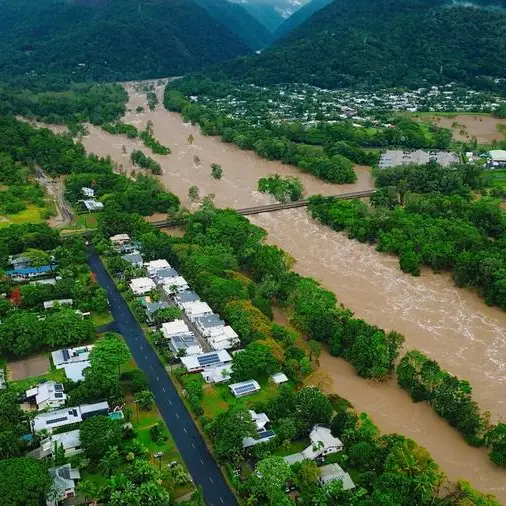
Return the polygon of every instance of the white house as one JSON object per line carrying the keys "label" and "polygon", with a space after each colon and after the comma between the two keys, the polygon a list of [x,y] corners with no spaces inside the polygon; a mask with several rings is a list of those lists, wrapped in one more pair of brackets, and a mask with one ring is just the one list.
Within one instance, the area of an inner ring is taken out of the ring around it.
{"label": "white house", "polygon": [[227,349],[232,348],[240,344],[240,340],[236,332],[230,326],[226,326],[219,329],[215,329],[211,331],[209,336],[207,337],[207,341],[214,350]]}
{"label": "white house", "polygon": [[170,269],[171,267],[168,261],[164,259],[158,259],[151,261],[147,262],[144,264],[150,276],[154,276],[155,275],[157,270],[168,268],[166,269]]}
{"label": "white house", "polygon": [[198,329],[204,337],[210,337],[213,332],[217,333],[223,329],[226,323],[221,319],[219,315],[213,313],[208,315],[200,317],[196,317],[194,321]]}
{"label": "white house", "polygon": [[249,380],[241,382],[228,385],[233,395],[238,398],[258,392],[261,388],[259,384],[256,380]]}
{"label": "white house", "polygon": [[175,321],[162,324],[162,333],[169,341],[169,347],[176,357],[183,351],[186,356],[202,354],[203,351],[198,341],[194,335],[183,320],[175,320]]}
{"label": "white house", "polygon": [[164,278],[162,284],[162,288],[166,294],[166,295],[170,296],[179,293],[183,292],[189,289],[189,285],[187,281],[181,276],[177,276],[172,278]]}
{"label": "white house", "polygon": [[179,273],[174,269],[170,267],[165,267],[156,270],[151,276],[157,285],[162,285],[167,284],[170,280],[179,276]]}
{"label": "white house", "polygon": [[188,318],[194,323],[198,317],[199,318],[213,314],[213,311],[207,303],[198,301],[200,302],[196,302],[186,305],[185,312]]}
{"label": "white house", "polygon": [[315,425],[309,435],[311,443],[306,449],[299,453],[293,454],[285,457],[285,461],[290,464],[306,459],[323,461],[327,455],[341,451],[343,448],[343,443],[337,438],[332,435],[330,428],[320,425]]}
{"label": "white house", "polygon": [[52,434],[48,437],[42,440],[41,440],[39,448],[30,453],[30,456],[40,459],[52,456],[55,449],[55,446],[63,448],[65,457],[69,457],[83,452],[80,441],[80,433],[79,428],[68,432],[56,434]]}
{"label": "white house", "polygon": [[228,365],[222,365],[207,369],[201,372],[202,377],[206,383],[211,383],[215,384],[229,381],[231,378],[231,367],[228,363]]}
{"label": "white house", "polygon": [[289,381],[287,376],[283,373],[281,372],[277,372],[279,373],[275,373],[270,376],[270,380],[275,384],[277,385],[285,383]]}
{"label": "white house", "polygon": [[257,433],[255,437],[248,436],[250,437],[243,438],[243,448],[247,448],[270,440],[275,437],[275,433],[271,430],[266,427],[270,420],[265,413],[257,413],[252,410],[248,410],[251,417],[256,426]]}
{"label": "white house", "polygon": [[95,192],[94,189],[87,187],[82,187],[81,190],[82,193],[85,197],[92,198],[95,196]]}
{"label": "white house", "polygon": [[190,332],[190,330],[184,321],[179,319],[180,320],[175,320],[171,322],[163,323],[162,326],[162,332],[165,338],[170,338],[179,335],[186,334]]}
{"label": "white house", "polygon": [[66,376],[76,382],[84,379],[83,373],[86,368],[90,366],[89,359],[90,352],[93,348],[93,345],[86,345],[78,347],[63,349],[52,352],[52,358],[54,366],[59,369],[63,368],[65,370]]}
{"label": "white house", "polygon": [[181,358],[182,363],[188,372],[198,372],[210,369],[227,364],[231,364],[232,358],[226,350],[220,350],[202,354],[200,355],[186,356]]}
{"label": "white house", "polygon": [[135,295],[143,295],[151,291],[157,287],[154,282],[151,278],[144,277],[140,278],[136,278],[132,279],[130,283],[130,287],[132,291]]}
{"label": "white house", "polygon": [[320,483],[323,485],[327,484],[333,481],[340,480],[343,485],[343,490],[349,490],[355,488],[355,485],[350,475],[346,472],[336,463],[330,464],[319,467],[320,477]]}
{"label": "white house", "polygon": [[45,430],[51,433],[53,429],[75,423],[79,423],[92,416],[102,414],[107,414],[109,409],[108,403],[106,401],[92,404],[85,404],[75,407],[66,408],[50,412],[41,413],[35,416],[31,423],[32,432],[36,433]]}
{"label": "white house", "polygon": [[109,239],[113,245],[118,246],[120,246],[129,242],[130,242],[130,238],[128,234],[117,234],[115,235],[110,237]]}
{"label": "white house", "polygon": [[174,300],[176,304],[179,309],[184,310],[187,305],[195,302],[199,302],[200,300],[199,296],[195,292],[190,290],[187,290],[182,292],[175,295]]}
{"label": "white house", "polygon": [[75,497],[75,490],[78,478],[80,480],[80,473],[78,469],[73,469],[69,463],[58,467],[53,467],[49,469],[49,473],[53,481],[53,489],[46,501],[46,506],[56,506],[68,498]]}
{"label": "white house", "polygon": [[67,397],[64,391],[63,384],[52,381],[48,381],[26,391],[26,396],[31,402],[35,402],[39,411],[49,408],[52,409],[64,406]]}
{"label": "white house", "polygon": [[84,206],[89,212],[100,211],[104,209],[104,205],[102,202],[92,199],[82,200]]}
{"label": "white house", "polygon": [[53,308],[55,305],[64,306],[72,306],[73,304],[73,299],[58,299],[56,300],[51,300],[43,302],[43,306],[45,310]]}

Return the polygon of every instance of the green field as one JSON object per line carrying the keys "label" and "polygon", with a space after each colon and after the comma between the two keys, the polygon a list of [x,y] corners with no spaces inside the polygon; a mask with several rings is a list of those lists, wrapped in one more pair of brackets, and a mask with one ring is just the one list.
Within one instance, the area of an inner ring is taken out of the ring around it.
{"label": "green field", "polygon": [[0,227],[6,227],[12,224],[37,223],[40,223],[45,221],[44,215],[47,210],[44,208],[36,206],[37,205],[29,204],[26,209],[16,214],[12,215],[0,216]]}

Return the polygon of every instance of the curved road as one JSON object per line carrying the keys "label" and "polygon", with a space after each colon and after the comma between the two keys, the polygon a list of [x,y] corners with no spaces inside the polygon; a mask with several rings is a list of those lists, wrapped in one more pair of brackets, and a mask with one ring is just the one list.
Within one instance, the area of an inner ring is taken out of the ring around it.
{"label": "curved road", "polygon": [[203,439],[154,350],[148,342],[143,332],[101,261],[95,250],[90,248],[88,252],[88,260],[91,269],[95,274],[100,285],[107,291],[110,303],[110,308],[115,321],[112,327],[124,337],[138,366],[146,375],[160,411],[171,433],[195,483],[202,486],[206,504],[212,506],[237,506],[238,504],[223,476],[216,462],[206,446]]}

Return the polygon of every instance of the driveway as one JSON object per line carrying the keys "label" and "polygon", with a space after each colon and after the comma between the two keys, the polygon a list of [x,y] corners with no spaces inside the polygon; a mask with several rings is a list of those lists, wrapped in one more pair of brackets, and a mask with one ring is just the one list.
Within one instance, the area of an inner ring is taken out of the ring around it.
{"label": "driveway", "polygon": [[95,274],[100,285],[107,290],[110,303],[110,308],[115,320],[115,327],[118,333],[122,334],[126,341],[138,366],[147,376],[150,388],[154,394],[159,409],[171,433],[195,483],[202,486],[206,504],[212,506],[234,506],[238,504],[213,457],[205,445],[204,441],[166,372],[163,365],[147,340],[141,328],[105,268],[95,250],[89,248],[89,264],[91,269]]}

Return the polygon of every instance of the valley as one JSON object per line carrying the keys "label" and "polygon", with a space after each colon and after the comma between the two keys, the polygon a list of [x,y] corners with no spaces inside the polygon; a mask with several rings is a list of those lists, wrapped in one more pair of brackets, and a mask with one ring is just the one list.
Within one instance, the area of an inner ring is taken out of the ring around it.
{"label": "valley", "polygon": [[[426,271],[417,279],[399,271],[396,259],[376,252],[369,246],[351,240],[311,220],[306,211],[300,209],[256,216],[251,221],[268,231],[268,241],[281,247],[296,259],[294,269],[301,274],[313,277],[337,295],[340,301],[358,316],[385,329],[395,329],[406,336],[405,348],[417,348],[439,361],[442,366],[458,376],[468,379],[473,387],[475,398],[482,407],[491,411],[493,420],[506,416],[506,402],[502,395],[506,382],[506,314],[496,308],[487,307],[473,292],[456,288],[448,276]],[[336,185],[324,182],[291,166],[261,159],[253,153],[222,142],[218,138],[202,136],[198,128],[182,122],[178,114],[166,112],[160,104],[152,112],[147,109],[144,94],[136,91],[134,83],[126,84],[129,95],[128,112],[123,120],[140,128],[151,120],[156,138],[171,148],[173,154],[166,156],[152,155],[162,166],[161,179],[168,189],[176,193],[187,207],[196,209],[197,205],[188,198],[188,187],[197,185],[201,196],[213,194],[217,206],[234,208],[272,202],[272,198],[256,191],[257,178],[276,172],[283,175],[296,175],[301,178],[308,194],[330,194],[372,187],[370,172],[366,167],[355,167],[359,181],[351,185]],[[458,433],[436,415],[426,403],[413,404],[408,395],[392,383],[383,385],[360,379],[346,362],[324,354],[319,361],[333,380],[332,391],[348,399],[358,408],[367,411],[383,431],[395,431],[413,438],[428,449],[451,479],[464,478],[480,489],[494,494],[506,502],[504,472],[487,461],[485,451],[468,446]],[[139,170],[130,164],[129,152],[142,146],[139,141],[111,135],[96,127],[88,126],[89,133],[81,139],[87,150],[103,156],[108,155],[126,171]],[[210,175],[212,163],[219,163],[223,169],[223,178],[215,181]],[[160,100],[163,89],[158,86],[157,90]],[[136,112],[139,106],[145,107],[144,112]],[[194,140],[190,146],[188,139],[190,133]]]}

